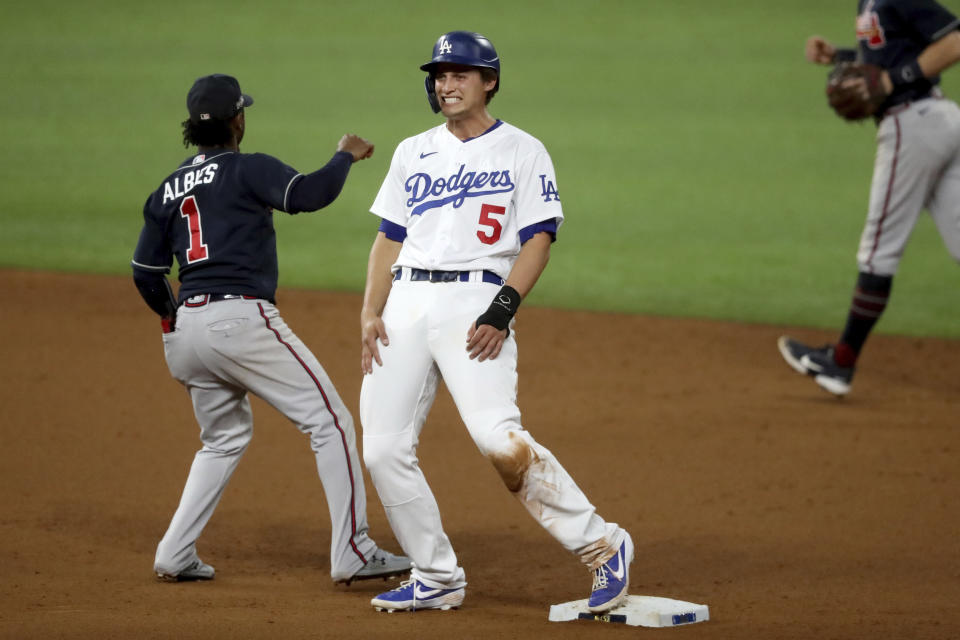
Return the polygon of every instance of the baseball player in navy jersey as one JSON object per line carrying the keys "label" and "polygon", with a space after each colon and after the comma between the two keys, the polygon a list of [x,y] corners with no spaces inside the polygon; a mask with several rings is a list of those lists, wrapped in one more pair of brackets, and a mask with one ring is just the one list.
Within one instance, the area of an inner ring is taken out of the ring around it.
{"label": "baseball player in navy jersey", "polygon": [[[219,74],[198,78],[187,95],[189,118],[183,124],[184,146],[199,146],[148,198],[143,210],[144,222],[132,263],[134,280],[145,302],[162,317],[165,357],[172,376],[186,387],[192,401],[202,444],[193,461],[179,505],[157,549],[154,570],[165,581],[213,579],[215,569],[199,559],[195,543],[213,513],[229,479],[252,437],[253,421],[247,392],[256,394],[290,419],[310,440],[329,508],[332,525],[330,559],[333,580],[344,581],[398,575],[410,569],[410,559],[381,550],[368,535],[364,483],[357,452],[352,418],[320,363],[283,321],[274,303],[278,272],[273,210],[291,213],[321,209],[338,197],[353,162],[371,157],[374,145],[354,135],[344,135],[330,161],[319,170],[305,176],[270,155],[239,153],[245,129],[245,108],[254,103],[233,77]],[[181,284],[175,300],[166,277],[176,256]]]}
{"label": "baseball player in navy jersey", "polygon": [[426,92],[432,109],[445,117],[445,123],[400,142],[371,211],[382,220],[370,254],[361,320],[363,381],[360,402],[365,461],[398,541],[414,563],[411,579],[371,600],[374,607],[386,611],[457,608],[464,601],[466,578],[442,525],[439,508],[416,458],[418,440],[442,377],[475,444],[499,472],[507,488],[545,529],[594,573],[589,608],[599,613],[615,607],[626,597],[634,544],[624,528],[603,520],[555,457],[523,428],[517,401],[517,343],[513,316],[547,264],[550,248],[564,217],[551,158],[539,140],[488,113],[487,106],[500,86],[500,61],[492,44],[480,34],[455,30],[440,37],[426,65]]}
{"label": "baseball player in navy jersey", "polygon": [[859,272],[846,324],[838,342],[815,349],[783,335],[777,343],[788,364],[799,372],[812,376],[823,389],[840,396],[849,393],[857,359],[869,334],[888,304],[892,282],[910,235],[923,208],[929,211],[951,256],[960,262],[960,109],[954,101],[945,98],[939,87],[940,73],[960,59],[960,20],[934,0],[859,0],[856,22],[858,49],[840,49],[816,35],[807,40],[806,58],[817,65],[856,60],[882,68],[882,91],[887,94],[874,117],[878,123],[877,148],[866,223],[861,236],[857,259]]}

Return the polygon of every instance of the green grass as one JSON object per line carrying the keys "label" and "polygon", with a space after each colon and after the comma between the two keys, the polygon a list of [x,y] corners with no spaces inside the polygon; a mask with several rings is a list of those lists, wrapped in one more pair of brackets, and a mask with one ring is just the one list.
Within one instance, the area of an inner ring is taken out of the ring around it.
{"label": "green grass", "polygon": [[[361,291],[367,256],[377,221],[367,212],[398,141],[440,122],[427,109],[419,66],[439,33],[456,28],[475,29],[491,37],[503,62],[502,89],[491,112],[540,137],[552,154],[567,218],[548,269],[531,297],[530,304],[839,328],[845,316],[856,272],[855,251],[864,217],[874,148],[872,124],[846,125],[831,115],[821,92],[826,71],[803,62],[803,41],[814,32],[841,43],[852,43],[853,5],[827,0],[793,3],[763,0],[645,2],[604,0],[595,3],[497,0],[439,10],[430,2],[175,2],[141,5],[91,1],[68,4],[43,0],[8,4],[0,29],[4,94],[0,101],[0,265],[101,273],[127,273],[146,195],[187,153],[178,142],[186,91],[194,77],[213,72],[233,73],[257,102],[247,113],[248,131],[243,150],[269,152],[305,172],[327,161],[340,135],[352,131],[377,142],[375,158],[355,166],[341,198],[322,213],[277,217],[282,286]],[[893,301],[877,329],[889,333],[960,337],[960,270],[948,255],[928,216],[921,218],[896,280]],[[957,95],[959,71],[946,73],[944,89]]]}

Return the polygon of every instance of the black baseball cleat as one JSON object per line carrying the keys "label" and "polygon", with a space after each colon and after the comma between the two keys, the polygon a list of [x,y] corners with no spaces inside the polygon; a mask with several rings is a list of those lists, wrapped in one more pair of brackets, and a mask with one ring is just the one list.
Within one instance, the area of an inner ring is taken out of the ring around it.
{"label": "black baseball cleat", "polygon": [[836,364],[834,357],[834,346],[830,345],[814,348],[782,335],[778,340],[778,347],[785,361],[797,372],[813,377],[819,386],[829,392],[839,396],[846,395],[850,390],[855,367],[842,367]]}
{"label": "black baseball cleat", "polygon": [[814,376],[815,380],[820,387],[835,395],[840,396],[846,395],[850,391],[854,367],[842,367],[836,364],[834,357],[834,347],[829,345],[820,349],[812,350],[801,358],[802,365]]}

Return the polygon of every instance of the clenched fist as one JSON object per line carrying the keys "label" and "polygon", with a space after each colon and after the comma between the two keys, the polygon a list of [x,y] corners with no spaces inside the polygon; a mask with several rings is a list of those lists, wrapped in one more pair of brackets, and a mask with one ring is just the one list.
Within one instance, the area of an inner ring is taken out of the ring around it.
{"label": "clenched fist", "polygon": [[368,158],[373,155],[374,145],[368,141],[358,136],[351,134],[345,134],[338,143],[337,147],[337,151],[345,151],[352,154],[354,162]]}

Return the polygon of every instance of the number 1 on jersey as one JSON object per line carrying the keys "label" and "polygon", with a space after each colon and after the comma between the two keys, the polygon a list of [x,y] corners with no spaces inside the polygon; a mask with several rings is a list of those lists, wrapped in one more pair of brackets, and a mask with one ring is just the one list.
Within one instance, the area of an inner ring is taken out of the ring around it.
{"label": "number 1 on jersey", "polygon": [[195,196],[191,195],[183,199],[180,208],[181,216],[187,219],[190,241],[189,248],[186,255],[188,264],[207,259],[209,254],[207,245],[203,242],[201,222],[199,209],[196,202]]}
{"label": "number 1 on jersey", "polygon": [[476,235],[482,243],[490,245],[494,244],[500,239],[502,232],[502,226],[499,220],[491,217],[492,214],[500,215],[506,213],[506,207],[487,204],[482,204],[479,221],[482,226],[490,227],[492,232],[488,234],[478,230]]}

